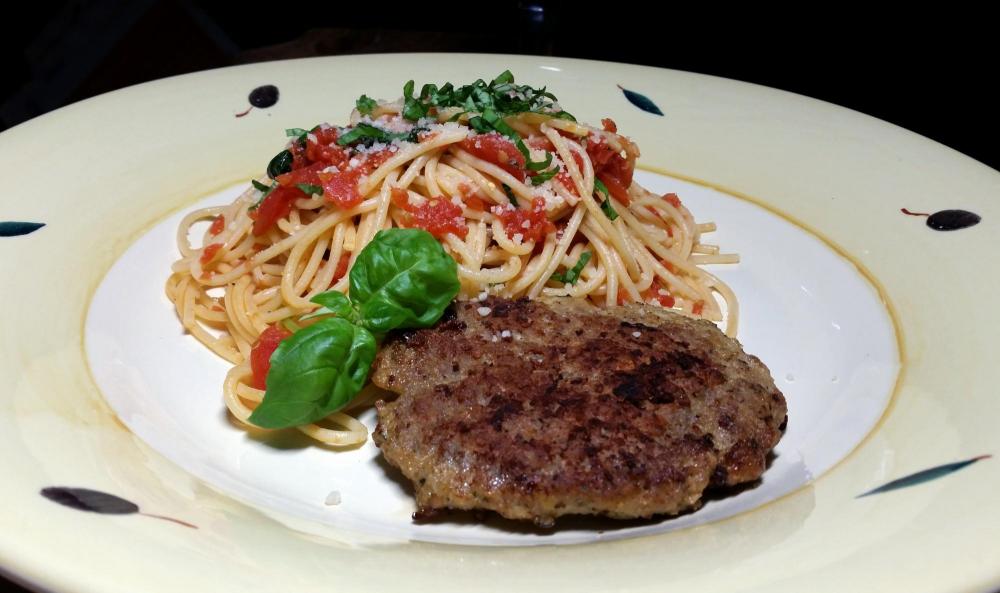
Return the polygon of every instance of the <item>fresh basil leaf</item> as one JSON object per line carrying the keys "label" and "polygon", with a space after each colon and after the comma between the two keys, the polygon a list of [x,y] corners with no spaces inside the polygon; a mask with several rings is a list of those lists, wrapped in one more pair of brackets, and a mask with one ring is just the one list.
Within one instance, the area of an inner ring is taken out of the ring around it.
{"label": "fresh basil leaf", "polygon": [[280,175],[291,171],[293,159],[292,154],[289,150],[283,150],[274,156],[267,166],[267,175],[272,179],[274,179]]}
{"label": "fresh basil leaf", "polygon": [[319,185],[311,184],[300,183],[296,185],[301,191],[307,195],[311,196],[315,194],[318,195],[322,195],[324,192],[323,187]]}
{"label": "fresh basil leaf", "polygon": [[333,314],[346,318],[354,311],[350,301],[347,296],[338,291],[331,290],[316,295],[311,299],[311,302],[317,303],[333,312]]}
{"label": "fresh basil leaf", "polygon": [[562,273],[554,274],[549,278],[568,284],[575,285],[578,280],[583,269],[592,257],[591,252],[583,252],[575,265],[570,269]]}
{"label": "fresh basil leaf", "polygon": [[310,299],[314,303],[321,304],[320,308],[302,317],[302,321],[317,317],[327,315],[334,315],[357,324],[358,318],[358,314],[348,297],[336,290],[330,290],[319,294]]}
{"label": "fresh basil leaf", "polygon": [[375,237],[359,254],[350,273],[350,295],[360,314],[362,324],[375,333],[383,333],[398,328],[426,328],[436,323],[459,291],[460,285],[457,274],[457,264],[444,250],[440,243],[428,232],[420,229],[392,229],[380,231]]}
{"label": "fresh basil leaf", "polygon": [[361,115],[370,115],[378,105],[378,102],[364,94],[356,100],[356,107]]}
{"label": "fresh basil leaf", "polygon": [[267,378],[267,389],[262,402],[251,414],[249,421],[260,427],[274,429],[286,428],[314,422],[346,406],[365,385],[376,350],[375,338],[369,331],[344,319],[335,317],[322,320],[295,333],[281,342],[271,357],[271,365]]}

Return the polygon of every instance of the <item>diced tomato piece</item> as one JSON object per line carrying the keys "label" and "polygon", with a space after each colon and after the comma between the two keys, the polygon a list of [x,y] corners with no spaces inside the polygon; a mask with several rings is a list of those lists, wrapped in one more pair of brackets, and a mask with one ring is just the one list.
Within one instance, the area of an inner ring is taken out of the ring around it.
{"label": "diced tomato piece", "polygon": [[[563,166],[560,171],[554,178],[559,181],[568,192],[575,196],[579,197],[579,195],[572,177],[569,173],[567,168]],[[577,153],[573,152],[573,157],[579,170],[582,172],[584,167],[582,157]]]}
{"label": "diced tomato piece", "polygon": [[693,315],[703,315],[704,304],[705,305],[704,301],[699,300],[693,304],[692,311]]}
{"label": "diced tomato piece", "polygon": [[250,357],[251,368],[253,376],[251,386],[257,389],[264,390],[266,386],[266,378],[270,368],[270,358],[281,342],[281,341],[293,334],[276,324],[266,329],[261,334],[251,350]]}
{"label": "diced tomato piece", "polygon": [[280,185],[267,195],[256,210],[250,213],[254,221],[252,232],[256,237],[262,235],[269,231],[279,220],[288,216],[296,199],[303,197],[303,193],[297,187],[285,187]]}
{"label": "diced tomato piece", "polygon": [[388,149],[385,149],[380,151],[367,154],[363,162],[359,167],[364,175],[369,175],[388,160],[396,154]]}
{"label": "diced tomato piece", "polygon": [[606,177],[615,177],[626,190],[631,186],[634,170],[633,166],[607,143],[592,133],[588,138],[587,152],[591,159],[596,173],[604,173]]}
{"label": "diced tomato piece", "polygon": [[676,193],[668,193],[663,196],[663,199],[669,203],[676,208],[680,208],[682,204]]}
{"label": "diced tomato piece", "polygon": [[462,208],[441,196],[428,199],[422,204],[418,206],[410,204],[407,190],[399,188],[392,188],[391,197],[394,204],[408,213],[407,217],[407,226],[411,228],[420,228],[426,230],[438,239],[443,239],[449,232],[464,239],[469,231],[462,213]]}
{"label": "diced tomato piece", "polygon": [[562,169],[554,178],[570,193],[575,196],[579,197],[575,184],[572,178],[566,169]]}
{"label": "diced tomato piece", "polygon": [[612,176],[602,172],[597,175],[597,177],[608,189],[612,196],[624,206],[628,206],[630,203],[630,199],[626,188],[617,177]]}
{"label": "diced tomato piece", "polygon": [[318,185],[321,183],[319,175],[322,170],[329,166],[325,163],[317,162],[302,168],[277,176],[276,180],[278,181],[279,185],[286,187],[294,187],[300,184],[305,184]]}
{"label": "diced tomato piece", "polygon": [[200,257],[200,263],[203,265],[207,264],[213,260],[218,252],[224,245],[220,243],[214,243],[207,246]]}
{"label": "diced tomato piece", "polygon": [[477,190],[464,183],[460,183],[459,186],[461,197],[467,208],[480,212],[485,211],[487,202]]}
{"label": "diced tomato piece", "polygon": [[543,198],[537,197],[532,200],[531,208],[520,208],[495,206],[493,211],[500,219],[510,238],[518,234],[522,235],[524,243],[532,241],[539,243],[544,241],[546,235],[555,232],[555,225],[548,219]]}
{"label": "diced tomato piece", "polygon": [[308,166],[311,162],[306,155],[306,147],[298,142],[293,142],[290,148],[288,149],[292,155],[292,170],[296,170]]}
{"label": "diced tomato piece", "polygon": [[659,279],[654,279],[652,283],[648,289],[642,293],[643,301],[656,300],[662,307],[671,308],[675,305],[676,300],[671,294],[661,294],[661,290],[666,292],[665,288],[661,285]]}
{"label": "diced tomato piece", "polygon": [[617,294],[617,305],[623,305],[629,301],[629,296],[627,292],[623,288],[619,288]]}
{"label": "diced tomato piece", "polygon": [[472,195],[463,197],[463,201],[467,207],[471,210],[479,212],[484,212],[486,208],[486,204],[483,199],[476,195]]}
{"label": "diced tomato piece", "polygon": [[[324,128],[320,127],[311,132],[307,137],[305,155],[308,160],[313,163],[321,163],[326,166],[333,165],[341,166],[349,160],[349,154],[347,149],[336,144],[338,133],[337,129],[333,127]],[[316,137],[315,141],[309,137]]]}
{"label": "diced tomato piece", "polygon": [[333,173],[319,172],[319,177],[324,190],[324,196],[327,201],[345,209],[355,206],[363,200],[358,190],[358,182],[362,174],[360,168]]}
{"label": "diced tomato piece", "polygon": [[545,136],[535,136],[526,140],[525,142],[531,149],[542,150],[553,152],[555,149],[551,141]]}
{"label": "diced tomato piece", "polygon": [[350,253],[343,253],[339,260],[332,279],[331,286],[346,275],[350,261]]}
{"label": "diced tomato piece", "polygon": [[220,214],[213,221],[209,229],[209,233],[214,236],[220,234],[224,230],[226,225],[224,215]]}
{"label": "diced tomato piece", "polygon": [[474,156],[496,165],[522,182],[526,180],[525,159],[512,142],[496,133],[480,134],[464,140],[460,143],[462,148]]}
{"label": "diced tomato piece", "polygon": [[613,119],[609,118],[605,118],[601,120],[602,126],[605,131],[613,133],[617,133],[617,126]]}
{"label": "diced tomato piece", "polygon": [[603,169],[614,156],[619,156],[613,148],[601,137],[594,134],[588,135],[586,150],[593,164],[595,171]]}

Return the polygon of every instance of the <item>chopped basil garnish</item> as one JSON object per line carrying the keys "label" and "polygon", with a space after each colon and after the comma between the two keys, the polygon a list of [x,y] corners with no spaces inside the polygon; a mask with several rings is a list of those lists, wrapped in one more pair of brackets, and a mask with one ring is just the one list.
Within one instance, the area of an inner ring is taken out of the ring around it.
{"label": "chopped basil garnish", "polygon": [[292,153],[288,150],[283,150],[276,155],[269,163],[267,167],[267,175],[272,179],[274,179],[280,175],[291,171],[293,160]]}
{"label": "chopped basil garnish", "polygon": [[313,195],[315,194],[322,195],[324,190],[321,185],[299,183],[295,185],[307,195]]}
{"label": "chopped basil garnish", "polygon": [[529,170],[536,171],[541,171],[548,168],[551,165],[553,157],[552,153],[546,151],[546,157],[544,161],[534,162],[529,162],[525,165]]}
{"label": "chopped basil garnish", "polygon": [[490,109],[501,117],[526,112],[539,113],[562,119],[576,120],[572,115],[562,110],[556,104],[557,99],[543,87],[539,89],[526,85],[516,85],[512,74],[508,69],[488,83],[481,79],[471,84],[456,88],[450,82],[439,87],[433,84],[425,84],[417,97],[413,97],[414,83],[410,80],[404,87],[404,103],[403,116],[412,121],[427,116],[432,108],[440,110],[449,107],[459,107],[468,112],[484,113],[486,109]]}
{"label": "chopped basil garnish", "polygon": [[404,106],[402,114],[404,118],[412,121],[416,121],[428,114],[429,107],[417,99],[413,97],[414,81],[410,80],[404,86],[403,94],[404,98]]}
{"label": "chopped basil garnish", "polygon": [[364,94],[356,100],[356,107],[361,115],[370,115],[378,105],[378,102]]}
{"label": "chopped basil garnish", "polygon": [[600,205],[601,209],[609,220],[613,221],[620,217],[613,207],[610,200],[610,193],[605,184],[598,179],[594,179],[595,193],[603,194],[603,200]]}
{"label": "chopped basil garnish", "polygon": [[616,220],[619,216],[612,206],[609,198],[606,198],[601,202],[600,207],[608,219],[612,221]]}
{"label": "chopped basil garnish", "polygon": [[251,181],[253,187],[262,193],[257,202],[248,209],[250,211],[256,210],[260,205],[264,198],[265,198],[278,186],[277,182],[273,182],[270,186],[263,184],[255,179]]}
{"label": "chopped basil garnish", "polygon": [[359,123],[352,129],[348,130],[337,138],[337,144],[341,146],[358,145],[370,146],[377,142],[389,143],[397,139],[409,142],[417,142],[419,133],[427,129],[415,126],[410,132],[396,133],[388,132],[375,126],[365,123]]}
{"label": "chopped basil garnish", "polygon": [[562,273],[553,274],[550,278],[567,284],[575,285],[579,278],[582,271],[593,255],[589,252],[583,252],[575,265],[570,269]]}
{"label": "chopped basil garnish", "polygon": [[554,168],[549,170],[541,172],[534,176],[530,177],[531,183],[536,186],[540,185],[549,180],[558,174],[559,170],[556,168]]}
{"label": "chopped basil garnish", "polygon": [[285,129],[286,136],[296,138],[297,141],[301,142],[305,142],[307,135],[310,131],[300,128]]}
{"label": "chopped basil garnish", "polygon": [[509,186],[505,184],[501,184],[502,188],[504,192],[508,198],[512,206],[519,209],[519,205],[514,194]]}

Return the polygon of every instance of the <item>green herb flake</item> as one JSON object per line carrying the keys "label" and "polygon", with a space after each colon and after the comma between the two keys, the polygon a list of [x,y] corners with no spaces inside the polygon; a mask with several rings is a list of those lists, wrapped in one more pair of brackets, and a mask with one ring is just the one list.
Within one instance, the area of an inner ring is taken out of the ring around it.
{"label": "green herb flake", "polygon": [[356,100],[356,109],[363,115],[370,115],[378,105],[378,102],[364,94]]}
{"label": "green herb flake", "polygon": [[595,178],[594,183],[595,194],[597,194],[599,198],[603,198],[600,204],[601,209],[608,219],[612,221],[616,220],[620,216],[613,207],[611,203],[609,190],[603,182]]}
{"label": "green herb flake", "polygon": [[503,190],[505,194],[508,198],[512,206],[519,209],[519,205],[515,196],[513,192],[509,186],[505,184],[501,184]]}
{"label": "green herb flake", "polygon": [[553,274],[550,278],[557,281],[572,285],[576,284],[584,268],[592,257],[591,252],[583,252],[575,265],[570,269],[562,273]]}
{"label": "green herb flake", "polygon": [[323,187],[319,185],[311,184],[300,183],[295,185],[304,193],[309,196],[316,195],[322,195],[324,192]]}
{"label": "green herb flake", "polygon": [[274,179],[280,175],[291,171],[293,159],[292,154],[289,150],[283,150],[272,158],[267,167],[267,175],[272,179]]}
{"label": "green herb flake", "polygon": [[248,210],[253,211],[257,209],[265,198],[279,185],[274,181],[270,186],[262,183],[255,179],[251,180],[252,186],[256,189],[261,192],[261,195],[257,202],[251,206]]}

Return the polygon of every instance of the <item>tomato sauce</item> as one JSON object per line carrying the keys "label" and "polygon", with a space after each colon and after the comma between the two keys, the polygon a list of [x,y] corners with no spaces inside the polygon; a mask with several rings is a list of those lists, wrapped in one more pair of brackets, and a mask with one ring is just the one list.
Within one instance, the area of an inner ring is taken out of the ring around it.
{"label": "tomato sauce", "polygon": [[278,325],[274,325],[266,329],[260,336],[251,349],[250,358],[251,368],[253,375],[251,386],[257,389],[264,390],[266,386],[266,378],[270,368],[270,358],[282,341],[293,334]]}
{"label": "tomato sauce", "polygon": [[408,191],[395,187],[391,193],[392,202],[407,213],[407,226],[411,228],[418,228],[426,230],[439,240],[444,238],[450,233],[464,239],[467,235],[468,229],[461,207],[453,203],[445,197],[441,196],[428,199],[422,204],[418,206],[410,203]]}

